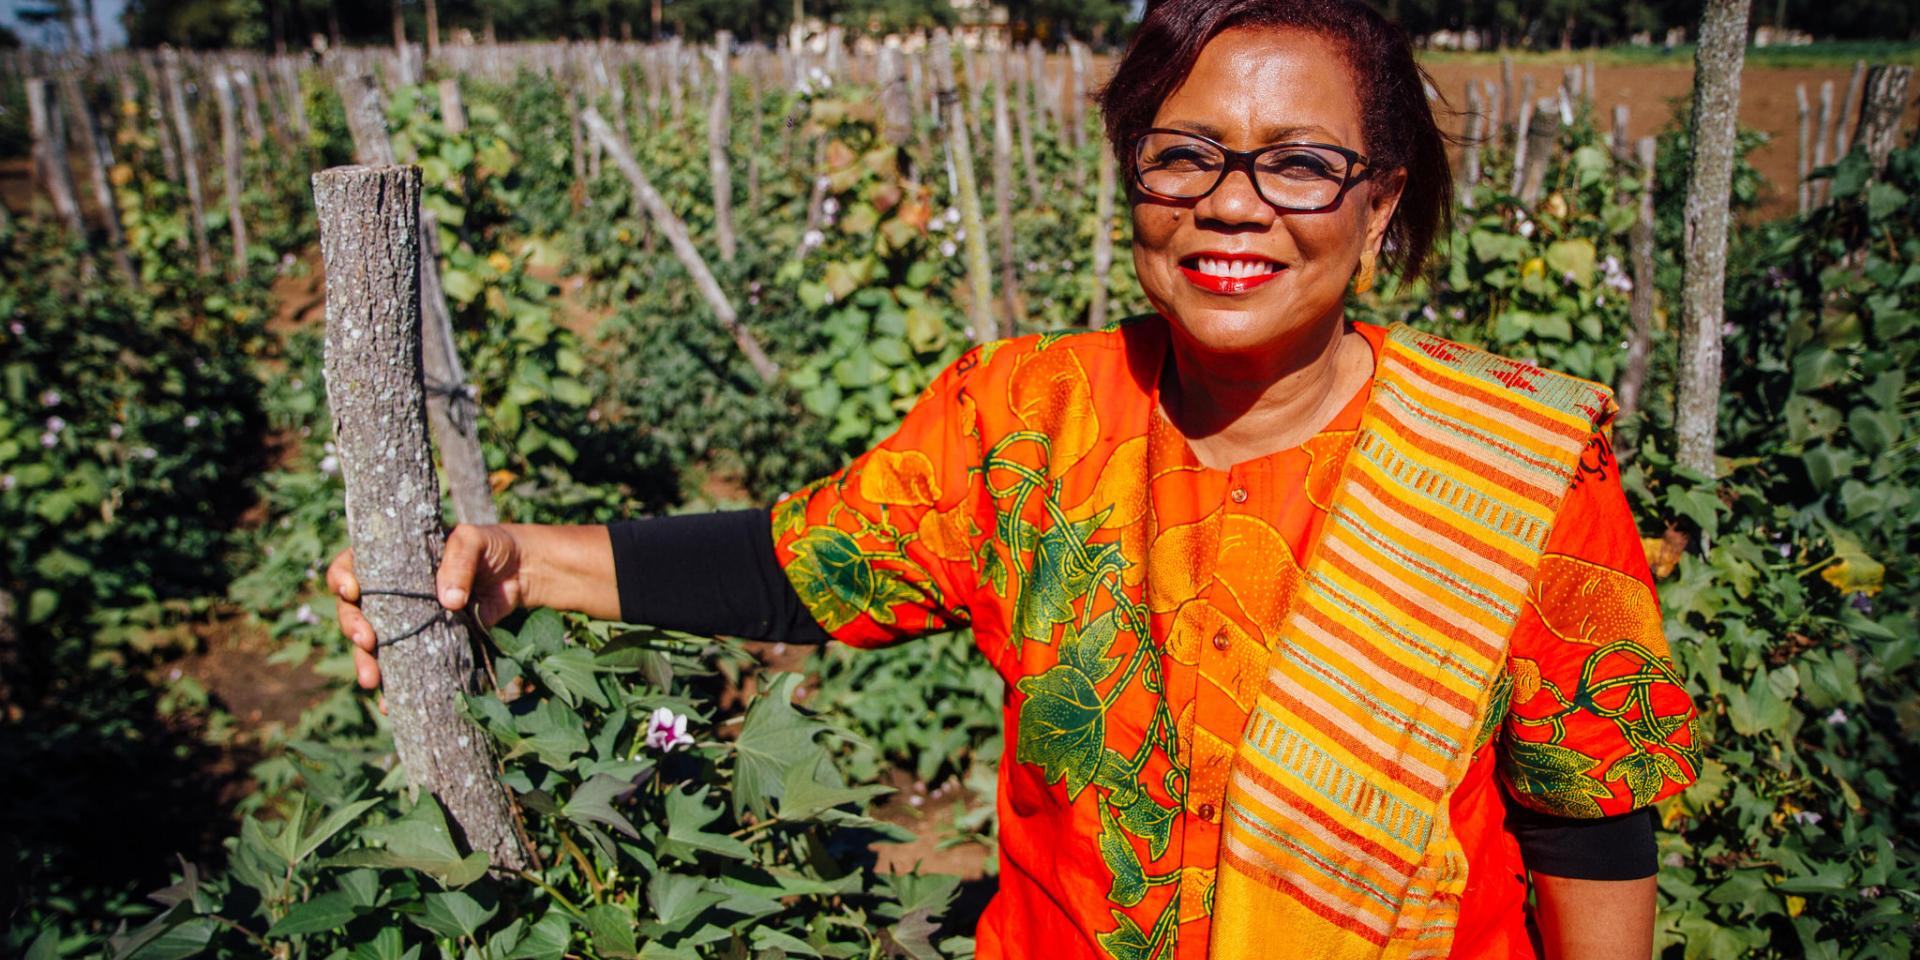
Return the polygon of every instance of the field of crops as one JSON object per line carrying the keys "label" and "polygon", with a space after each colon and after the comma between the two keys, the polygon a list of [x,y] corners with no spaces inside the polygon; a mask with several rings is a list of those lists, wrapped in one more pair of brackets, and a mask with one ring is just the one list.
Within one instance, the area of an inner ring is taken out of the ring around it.
{"label": "field of crops", "polygon": [[[979,339],[1096,326],[1146,309],[1132,270],[1126,202],[1085,94],[1099,80],[1091,51],[839,44],[810,49],[638,44],[447,47],[429,64],[383,51],[339,51],[324,62],[218,54],[110,57],[82,67],[15,56],[0,73],[0,157],[17,169],[38,149],[40,190],[7,192],[0,226],[0,753],[6,956],[528,957],[970,956],[972,923],[990,889],[1002,683],[959,634],[869,653],[712,640],[532,610],[491,630],[491,680],[462,709],[497,752],[525,831],[526,864],[503,872],[463,846],[439,803],[408,797],[388,721],[353,676],[319,572],[346,540],[339,456],[322,382],[323,309],[313,172],[387,156],[420,169],[423,316],[443,316],[453,350],[427,367],[435,412],[477,443],[479,486],[451,492],[445,514],[570,524],[770,502],[885,437],[932,377]],[[1354,317],[1412,324],[1590,379],[1642,383],[1615,436],[1680,666],[1702,711],[1703,777],[1662,807],[1659,943],[1665,957],[1907,957],[1920,911],[1920,700],[1920,496],[1920,148],[1898,146],[1878,170],[1862,148],[1820,171],[1820,202],[1802,217],[1760,219],[1761,175],[1736,168],[1717,478],[1676,467],[1673,423],[1687,141],[1679,121],[1637,147],[1578,83],[1503,124],[1448,118],[1484,143],[1466,148],[1456,229],[1434,276],[1354,296]]]}

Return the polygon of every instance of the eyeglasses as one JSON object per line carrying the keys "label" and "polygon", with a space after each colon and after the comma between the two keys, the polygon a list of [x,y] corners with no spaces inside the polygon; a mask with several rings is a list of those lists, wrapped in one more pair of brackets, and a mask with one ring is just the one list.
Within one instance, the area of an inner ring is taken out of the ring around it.
{"label": "eyeglasses", "polygon": [[1333,208],[1352,185],[1367,177],[1370,167],[1367,157],[1340,146],[1306,142],[1280,143],[1252,151],[1235,151],[1199,134],[1152,128],[1135,137],[1131,154],[1134,178],[1143,192],[1167,200],[1195,200],[1209,196],[1236,169],[1245,171],[1262,201],[1288,211],[1311,212]]}

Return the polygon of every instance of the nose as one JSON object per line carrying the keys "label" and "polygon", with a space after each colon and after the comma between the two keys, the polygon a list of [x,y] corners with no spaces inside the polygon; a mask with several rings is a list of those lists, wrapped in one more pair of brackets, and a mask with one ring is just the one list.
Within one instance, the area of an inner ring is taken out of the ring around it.
{"label": "nose", "polygon": [[1244,169],[1232,169],[1213,192],[1196,203],[1194,213],[1196,219],[1226,226],[1245,227],[1264,227],[1275,222],[1276,212],[1259,194],[1253,182],[1250,172]]}

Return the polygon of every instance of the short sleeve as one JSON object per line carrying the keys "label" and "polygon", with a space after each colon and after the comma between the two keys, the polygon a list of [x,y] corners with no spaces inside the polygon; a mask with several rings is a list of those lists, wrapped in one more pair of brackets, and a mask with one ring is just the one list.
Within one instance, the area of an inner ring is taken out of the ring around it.
{"label": "short sleeve", "polygon": [[988,502],[982,485],[979,419],[968,389],[969,374],[980,366],[980,350],[965,353],[934,380],[892,435],[835,474],[782,498],[772,511],[775,555],[800,598],[817,621],[834,638],[856,646],[876,646],[969,623],[967,604],[977,582]]}
{"label": "short sleeve", "polygon": [[1528,808],[1562,817],[1593,818],[1618,815],[1653,804],[1693,783],[1699,764],[1694,705],[1669,655],[1645,550],[1628,507],[1606,432],[1590,440],[1577,478],[1551,530],[1529,601],[1509,647],[1506,716],[1500,731],[1499,772],[1512,795]]}

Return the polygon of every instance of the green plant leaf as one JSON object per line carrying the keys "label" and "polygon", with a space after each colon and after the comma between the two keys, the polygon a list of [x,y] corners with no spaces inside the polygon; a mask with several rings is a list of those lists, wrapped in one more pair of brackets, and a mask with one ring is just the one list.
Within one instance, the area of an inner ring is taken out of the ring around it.
{"label": "green plant leaf", "polygon": [[697,877],[667,873],[657,873],[649,880],[647,891],[647,897],[657,922],[669,932],[679,932],[710,907],[727,900],[728,895],[708,889],[706,881]]}
{"label": "green plant leaf", "polygon": [[568,707],[578,707],[583,699],[603,708],[611,706],[596,679],[597,668],[593,652],[582,647],[572,646],[540,659],[534,663],[534,672]]}
{"label": "green plant leaf", "polygon": [[417,924],[428,930],[448,938],[470,937],[498,912],[498,906],[485,906],[462,890],[439,893],[429,893],[423,897],[423,911],[410,918]]}
{"label": "green plant leaf", "polygon": [[770,811],[772,801],[780,797],[786,769],[796,763],[809,760],[822,749],[815,742],[816,735],[825,729],[824,725],[798,713],[792,706],[792,696],[802,679],[799,674],[783,673],[768,678],[762,692],[749,707],[734,745],[737,756],[734,782],[733,803],[736,817],[748,811],[762,815]]}
{"label": "green plant leaf", "polygon": [[666,843],[662,851],[691,861],[702,851],[734,859],[747,860],[753,853],[744,842],[726,835],[706,832],[704,828],[722,815],[721,809],[706,806],[707,787],[690,793],[679,788],[667,794],[665,806],[667,826]]}
{"label": "green plant leaf", "polygon": [[600,904],[586,910],[586,922],[595,950],[604,956],[616,958],[632,958],[638,955],[634,915],[627,910],[615,904]]}
{"label": "green plant leaf", "polygon": [[266,932],[269,938],[293,937],[338,929],[358,915],[362,910],[347,893],[337,891],[318,896],[294,906]]}
{"label": "green plant leaf", "polygon": [[568,819],[583,823],[598,823],[620,832],[633,839],[639,839],[639,834],[631,822],[614,808],[614,800],[620,794],[632,789],[633,785],[628,781],[605,775],[597,775],[578,786],[562,809]]}

